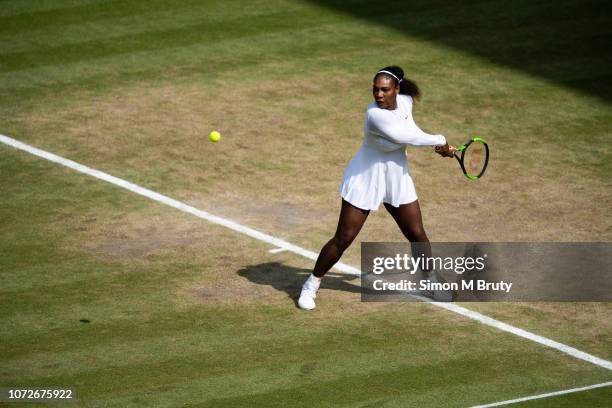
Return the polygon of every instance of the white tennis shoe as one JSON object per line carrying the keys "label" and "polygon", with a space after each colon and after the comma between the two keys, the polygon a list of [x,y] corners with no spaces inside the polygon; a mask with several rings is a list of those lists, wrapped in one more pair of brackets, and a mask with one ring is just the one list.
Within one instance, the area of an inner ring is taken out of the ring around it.
{"label": "white tennis shoe", "polygon": [[304,284],[303,284],[299,300],[298,301],[298,305],[301,309],[308,310],[313,310],[316,306],[314,299],[316,298],[319,287],[320,286],[321,278],[318,278],[311,274]]}

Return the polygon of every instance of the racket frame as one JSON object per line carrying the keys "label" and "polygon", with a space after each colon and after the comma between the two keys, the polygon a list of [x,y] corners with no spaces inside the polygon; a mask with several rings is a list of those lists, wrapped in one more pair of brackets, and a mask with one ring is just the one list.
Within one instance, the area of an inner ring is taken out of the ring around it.
{"label": "racket frame", "polygon": [[[484,173],[488,165],[489,157],[489,149],[488,145],[485,140],[479,137],[473,137],[470,141],[457,147],[457,151],[453,154],[459,163],[464,174],[468,179],[472,180],[476,180],[480,178]],[[483,167],[478,175],[472,175],[468,174],[464,164],[464,159],[465,153],[468,147],[474,142],[478,142],[484,145],[485,151],[485,161]],[[457,156],[457,152],[461,152],[461,156]]]}

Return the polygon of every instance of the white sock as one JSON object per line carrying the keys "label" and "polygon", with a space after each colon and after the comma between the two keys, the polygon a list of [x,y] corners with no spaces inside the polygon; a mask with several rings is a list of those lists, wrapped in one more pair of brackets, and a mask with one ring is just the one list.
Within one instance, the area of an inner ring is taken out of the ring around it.
{"label": "white sock", "polygon": [[316,277],[315,275],[311,274],[307,280],[306,282],[308,285],[309,286],[314,289],[318,289],[320,285],[322,278]]}

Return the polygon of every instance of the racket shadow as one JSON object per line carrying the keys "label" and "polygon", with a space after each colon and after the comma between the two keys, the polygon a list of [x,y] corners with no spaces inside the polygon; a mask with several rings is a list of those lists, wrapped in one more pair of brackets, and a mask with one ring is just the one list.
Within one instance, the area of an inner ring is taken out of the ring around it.
{"label": "racket shadow", "polygon": [[[271,262],[255,265],[250,265],[237,271],[238,275],[247,279],[254,284],[270,286],[279,291],[285,292],[294,302],[296,307],[303,283],[311,273],[311,269],[293,267],[277,262]],[[340,275],[330,272],[325,277],[322,283],[321,288],[356,293],[360,293],[359,277]]]}

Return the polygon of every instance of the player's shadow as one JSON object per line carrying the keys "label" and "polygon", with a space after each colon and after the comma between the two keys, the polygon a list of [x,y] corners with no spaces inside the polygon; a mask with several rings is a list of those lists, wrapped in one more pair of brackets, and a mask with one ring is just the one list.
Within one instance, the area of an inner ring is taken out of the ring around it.
{"label": "player's shadow", "polygon": [[[276,262],[271,262],[255,265],[251,265],[239,270],[237,274],[256,284],[271,286],[277,290],[285,292],[294,302],[297,308],[297,303],[300,293],[302,285],[311,272],[310,269],[299,268],[293,267]],[[330,272],[325,277],[320,288],[356,293],[360,293],[359,277],[340,275]]]}

